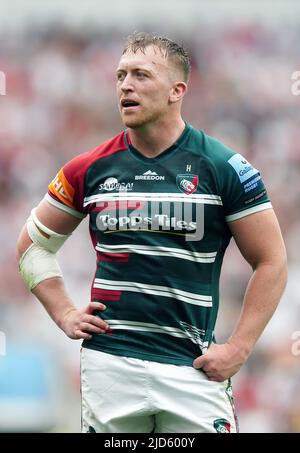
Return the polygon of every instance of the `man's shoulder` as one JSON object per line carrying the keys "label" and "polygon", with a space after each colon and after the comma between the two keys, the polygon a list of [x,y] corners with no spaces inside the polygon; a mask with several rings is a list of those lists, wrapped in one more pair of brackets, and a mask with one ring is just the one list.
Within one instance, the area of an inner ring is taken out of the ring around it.
{"label": "man's shoulder", "polygon": [[198,150],[198,153],[201,153],[202,157],[205,157],[210,160],[217,165],[223,164],[227,162],[230,158],[236,154],[236,151],[230,148],[216,138],[209,135],[205,132],[203,130],[192,127],[192,131],[191,138],[193,140],[195,148]]}
{"label": "man's shoulder", "polygon": [[124,139],[124,132],[122,132],[112,138],[108,139],[97,146],[96,147],[82,153],[73,158],[70,162],[76,163],[80,165],[88,165],[96,160],[104,158],[109,156],[117,152],[122,151],[127,149]]}
{"label": "man's shoulder", "polygon": [[212,160],[214,164],[218,166],[221,165],[221,166],[228,162],[228,161],[237,152],[230,148],[216,138],[205,133],[204,133],[204,145],[207,156]]}
{"label": "man's shoulder", "polygon": [[197,157],[205,161],[207,166],[214,169],[214,171],[218,178],[224,177],[227,172],[231,172],[230,161],[233,156],[237,155],[237,152],[227,146],[215,137],[209,135],[201,129],[196,129],[192,126],[192,133],[190,137],[189,147]]}
{"label": "man's shoulder", "polygon": [[76,156],[64,165],[64,171],[68,173],[71,172],[74,174],[82,174],[86,172],[90,166],[91,166],[97,161],[110,156],[116,153],[121,151],[125,151],[127,148],[124,138],[124,132],[122,132],[117,135],[105,141],[96,147],[90,150],[84,152]]}

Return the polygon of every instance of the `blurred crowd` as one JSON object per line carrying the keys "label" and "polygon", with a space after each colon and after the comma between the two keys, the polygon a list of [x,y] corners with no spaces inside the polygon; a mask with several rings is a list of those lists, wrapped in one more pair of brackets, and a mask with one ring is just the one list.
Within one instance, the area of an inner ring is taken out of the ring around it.
{"label": "blurred crowd", "polygon": [[[15,247],[18,232],[31,210],[45,194],[48,184],[62,165],[77,154],[92,148],[122,130],[115,94],[115,71],[126,34],[113,29],[109,32],[66,29],[54,26],[42,30],[38,28],[12,33],[0,31],[0,70],[6,75],[6,95],[0,96],[0,329],[6,339],[6,357],[0,348],[0,430],[78,431],[80,424],[79,401],[79,343],[65,338],[33,297],[27,293],[18,275]],[[242,432],[300,432],[300,356],[293,344],[300,328],[300,169],[300,97],[292,94],[292,73],[300,69],[300,26],[272,27],[257,23],[217,26],[202,23],[196,28],[179,32],[173,31],[170,37],[184,44],[192,57],[192,74],[184,108],[184,119],[243,154],[261,172],[280,222],[288,251],[290,275],[287,290],[277,311],[248,362],[234,379],[236,402]],[[65,246],[60,261],[68,288],[78,306],[83,306],[88,302],[90,284],[94,269],[94,258],[85,220]],[[221,305],[217,332],[219,341],[224,341],[237,321],[243,295],[251,270],[232,243],[227,253],[222,274]],[[43,375],[44,383],[39,393],[32,382],[40,382]],[[22,365],[31,363],[32,367],[25,372]],[[10,379],[17,372],[19,382]],[[24,409],[29,416],[25,424]],[[20,390],[20,379],[24,388],[23,394]]]}

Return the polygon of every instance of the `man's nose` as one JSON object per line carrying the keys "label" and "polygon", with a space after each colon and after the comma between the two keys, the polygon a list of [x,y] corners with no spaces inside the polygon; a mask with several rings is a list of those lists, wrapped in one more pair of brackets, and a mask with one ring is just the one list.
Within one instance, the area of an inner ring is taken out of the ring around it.
{"label": "man's nose", "polygon": [[121,90],[124,92],[133,91],[134,89],[133,85],[132,80],[129,75],[125,75],[127,76],[123,79],[121,86]]}

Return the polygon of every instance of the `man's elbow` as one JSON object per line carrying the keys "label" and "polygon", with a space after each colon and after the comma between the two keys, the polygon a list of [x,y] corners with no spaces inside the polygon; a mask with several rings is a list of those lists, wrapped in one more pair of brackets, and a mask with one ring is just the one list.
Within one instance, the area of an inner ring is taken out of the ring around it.
{"label": "man's elbow", "polygon": [[271,270],[272,278],[275,284],[276,284],[282,287],[283,291],[288,281],[288,268],[287,257],[285,251],[275,257],[264,264],[268,266]]}
{"label": "man's elbow", "polygon": [[264,257],[259,259],[252,264],[252,268],[254,272],[260,271],[267,272],[268,275],[274,283],[274,284],[279,285],[284,289],[287,283],[288,277],[288,269],[287,256],[284,248],[280,253],[272,254],[272,256]]}

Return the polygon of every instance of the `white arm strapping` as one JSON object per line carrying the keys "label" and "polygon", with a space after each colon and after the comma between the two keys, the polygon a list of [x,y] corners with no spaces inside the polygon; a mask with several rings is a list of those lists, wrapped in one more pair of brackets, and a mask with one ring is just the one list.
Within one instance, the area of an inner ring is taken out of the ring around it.
{"label": "white arm strapping", "polygon": [[[36,208],[32,209],[30,217],[27,220],[27,230],[30,237],[33,243],[43,248],[44,248],[50,252],[55,253],[60,249],[63,244],[68,238],[70,234],[65,235],[57,233],[51,230],[40,222],[36,215]],[[41,231],[45,233],[48,237],[44,236]]]}
{"label": "white arm strapping", "polygon": [[[23,254],[19,262],[20,273],[27,287],[31,291],[39,283],[44,280],[55,277],[62,277],[62,273],[60,268],[56,259],[56,253],[71,234],[65,235],[54,232],[40,222],[36,215],[36,207],[31,212],[30,216],[27,220],[27,229],[29,236],[33,243]],[[47,237],[42,234],[43,231],[47,236]]]}
{"label": "white arm strapping", "polygon": [[32,244],[25,252],[22,256],[19,262],[19,267],[20,273],[28,289],[31,291],[41,282],[47,279],[55,277],[62,277],[62,273],[58,263],[56,259],[56,254],[52,253],[45,249],[36,245],[37,244]]}

